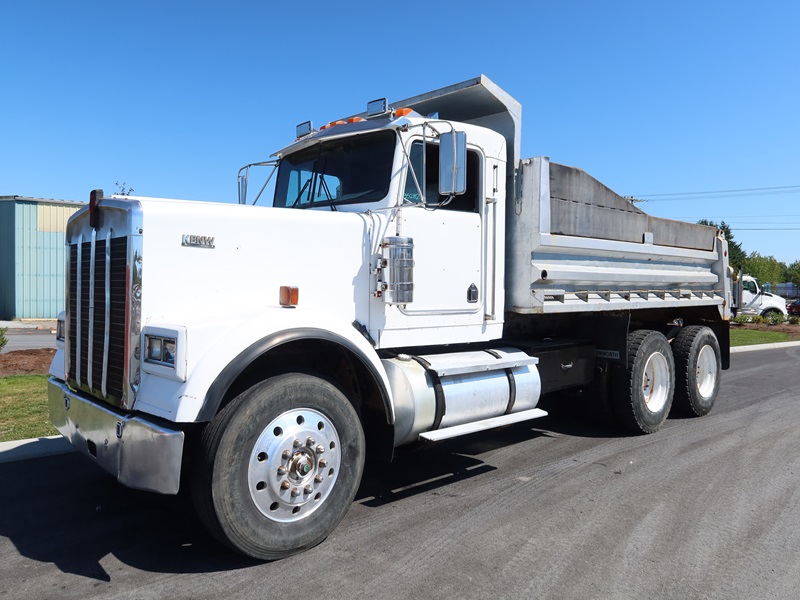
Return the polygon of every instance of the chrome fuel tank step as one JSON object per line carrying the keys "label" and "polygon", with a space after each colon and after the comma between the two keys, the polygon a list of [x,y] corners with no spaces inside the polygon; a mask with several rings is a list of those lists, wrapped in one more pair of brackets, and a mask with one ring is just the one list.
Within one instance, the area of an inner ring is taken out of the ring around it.
{"label": "chrome fuel tank step", "polygon": [[[395,401],[395,446],[417,441],[423,433],[466,425],[534,409],[541,393],[541,382],[536,366],[538,359],[514,348],[499,348],[479,351],[414,356],[406,354],[382,361],[387,372]],[[465,428],[464,433],[472,432]]]}

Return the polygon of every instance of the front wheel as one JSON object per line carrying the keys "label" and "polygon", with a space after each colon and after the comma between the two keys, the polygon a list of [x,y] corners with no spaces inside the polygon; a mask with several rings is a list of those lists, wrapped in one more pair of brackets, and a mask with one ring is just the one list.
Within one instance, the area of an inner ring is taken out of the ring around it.
{"label": "front wheel", "polygon": [[347,398],[330,382],[307,374],[293,373],[271,378],[255,385],[238,396],[215,417],[202,435],[200,459],[193,485],[193,496],[200,517],[211,532],[224,543],[243,554],[259,559],[274,560],[305,550],[323,541],[344,517],[357,491],[364,465],[365,440],[358,416]]}
{"label": "front wheel", "polygon": [[673,355],[668,342],[664,335],[658,331],[638,330],[630,333],[627,340],[627,355],[624,369],[620,369],[614,373],[612,392],[613,396],[612,400],[618,421],[625,427],[635,433],[653,433],[660,428],[669,414],[674,394],[675,370]]}

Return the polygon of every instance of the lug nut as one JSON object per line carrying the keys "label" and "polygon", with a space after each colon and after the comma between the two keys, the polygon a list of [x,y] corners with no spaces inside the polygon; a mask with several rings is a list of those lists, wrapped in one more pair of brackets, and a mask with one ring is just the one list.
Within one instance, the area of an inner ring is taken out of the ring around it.
{"label": "lug nut", "polygon": [[293,445],[296,449],[297,448],[301,446],[301,442],[299,439],[295,439],[293,443]]}
{"label": "lug nut", "polygon": [[320,454],[324,453],[325,449],[324,446],[320,445],[317,445],[315,449],[317,454]]}
{"label": "lug nut", "polygon": [[310,485],[306,485],[304,488],[304,492],[307,494],[309,494],[313,493],[313,487]]}
{"label": "lug nut", "polygon": [[323,477],[321,474],[317,474],[314,479],[315,482],[318,483],[322,483],[323,479]]}
{"label": "lug nut", "polygon": [[299,488],[296,487],[292,489],[291,494],[294,498],[295,497],[299,496],[301,492],[300,492]]}
{"label": "lug nut", "polygon": [[281,489],[286,490],[288,490],[290,487],[290,483],[287,481],[283,481],[281,484]]}
{"label": "lug nut", "polygon": [[313,437],[308,437],[306,441],[306,445],[309,447],[315,446],[316,442]]}
{"label": "lug nut", "polygon": [[324,468],[328,465],[327,460],[323,459],[322,458],[319,462],[319,466],[322,468]]}
{"label": "lug nut", "polygon": [[283,466],[281,466],[277,468],[278,475],[282,476],[287,474],[288,470]]}
{"label": "lug nut", "polygon": [[291,451],[287,450],[284,450],[281,455],[284,460],[288,460],[292,455]]}

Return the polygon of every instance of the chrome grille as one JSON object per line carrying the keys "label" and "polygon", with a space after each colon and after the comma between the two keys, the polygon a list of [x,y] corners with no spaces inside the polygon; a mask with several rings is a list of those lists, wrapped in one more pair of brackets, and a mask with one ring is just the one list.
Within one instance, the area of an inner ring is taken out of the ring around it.
{"label": "chrome grille", "polygon": [[69,355],[68,366],[68,377],[71,386],[116,404],[122,403],[125,388],[127,268],[128,237],[107,237],[98,239],[92,231],[92,240],[70,244],[69,250],[67,347]]}

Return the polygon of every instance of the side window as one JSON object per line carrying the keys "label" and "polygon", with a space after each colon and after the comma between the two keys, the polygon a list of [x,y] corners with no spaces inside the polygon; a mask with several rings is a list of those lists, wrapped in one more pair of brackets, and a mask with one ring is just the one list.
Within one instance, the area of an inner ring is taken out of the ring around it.
{"label": "side window", "polygon": [[747,281],[743,282],[743,289],[755,294],[756,292],[756,287],[755,282],[750,281]]}
{"label": "side window", "polygon": [[409,154],[410,166],[407,170],[403,201],[417,203],[423,201],[419,191],[423,185],[422,178],[422,142],[414,142],[411,147]]}
{"label": "side window", "polygon": [[[467,183],[466,192],[462,195],[455,196],[446,204],[439,208],[443,210],[453,210],[467,212],[479,212],[480,208],[481,162],[480,154],[474,150],[467,150]],[[422,201],[418,186],[423,186],[422,175],[422,142],[417,141],[413,143],[409,152],[410,166],[407,172],[404,193],[404,201],[417,203]],[[439,157],[439,146],[435,143],[427,143],[425,157],[425,196],[428,203],[433,204],[445,202],[447,197],[438,195]],[[416,173],[416,184],[414,179]]]}

